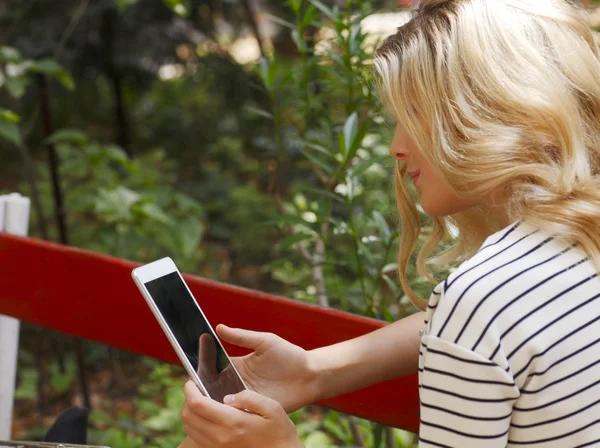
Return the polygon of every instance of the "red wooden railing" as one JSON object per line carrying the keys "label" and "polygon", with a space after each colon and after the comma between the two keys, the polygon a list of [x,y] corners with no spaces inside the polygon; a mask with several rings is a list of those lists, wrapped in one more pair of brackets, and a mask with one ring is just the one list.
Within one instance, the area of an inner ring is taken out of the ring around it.
{"label": "red wooden railing", "polygon": [[[178,363],[177,357],[131,279],[130,272],[137,264],[119,259],[29,238],[20,238],[2,234],[0,238],[0,313],[28,322],[173,363]],[[255,291],[230,286],[187,275],[186,280],[203,310],[213,325],[224,323],[230,326],[272,332],[306,349],[311,349],[349,339],[380,328],[384,324],[378,321],[328,309],[324,309]],[[418,390],[416,376],[398,379],[319,403],[353,415],[416,432],[418,428]],[[240,348],[228,346],[228,351],[235,356],[244,353]]]}

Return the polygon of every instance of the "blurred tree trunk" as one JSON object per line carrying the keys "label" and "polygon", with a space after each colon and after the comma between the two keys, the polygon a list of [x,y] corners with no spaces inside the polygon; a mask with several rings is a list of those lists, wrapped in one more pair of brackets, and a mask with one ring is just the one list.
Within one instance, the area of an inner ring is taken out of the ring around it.
{"label": "blurred tree trunk", "polygon": [[249,0],[241,0],[243,6],[255,37],[257,41],[260,51],[262,57],[264,58],[266,55],[264,48],[264,44],[258,25],[256,18],[256,14],[251,5]]}
{"label": "blurred tree trunk", "polygon": [[117,136],[117,142],[122,147],[129,157],[131,157],[130,138],[129,126],[126,108],[124,103],[122,85],[122,76],[114,60],[116,27],[118,19],[118,15],[116,9],[111,9],[103,13],[102,20],[101,34],[105,47],[104,53],[105,57],[104,65],[105,73],[113,90],[113,94],[115,109]]}

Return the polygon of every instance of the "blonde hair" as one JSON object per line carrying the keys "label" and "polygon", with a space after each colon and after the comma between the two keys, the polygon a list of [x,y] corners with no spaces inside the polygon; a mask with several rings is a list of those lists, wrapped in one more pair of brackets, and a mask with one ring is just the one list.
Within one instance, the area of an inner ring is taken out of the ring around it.
{"label": "blonde hair", "polygon": [[[461,198],[483,198],[498,190],[505,194],[509,222],[523,221],[557,234],[566,240],[577,242],[600,270],[600,61],[599,52],[585,12],[567,0],[423,0],[417,3],[412,19],[386,40],[376,52],[375,64],[379,77],[379,91],[384,106],[405,128],[424,156],[452,191]],[[490,219],[486,206],[478,206],[464,212],[441,218],[432,218],[433,228],[417,257],[417,272],[436,283],[425,263],[446,264],[459,262],[473,255],[488,235],[502,228]],[[406,293],[418,308],[423,309],[427,303],[412,291],[406,277],[406,268],[416,247],[421,229],[419,214],[403,182],[406,167],[398,162],[396,169],[396,189],[401,221],[399,260],[400,281]],[[448,249],[440,250],[449,233],[449,226],[457,228],[459,233]]]}

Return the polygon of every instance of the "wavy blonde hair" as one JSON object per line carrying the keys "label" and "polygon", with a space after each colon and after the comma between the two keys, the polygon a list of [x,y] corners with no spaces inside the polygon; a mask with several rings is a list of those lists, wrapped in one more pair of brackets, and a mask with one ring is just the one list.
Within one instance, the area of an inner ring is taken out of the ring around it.
{"label": "wavy blonde hair", "polygon": [[[380,98],[389,113],[403,125],[424,156],[456,195],[467,198],[489,197],[494,191],[503,193],[510,222],[521,220],[559,235],[566,240],[577,242],[600,270],[600,60],[598,48],[585,11],[565,0],[423,0],[417,2],[412,19],[386,40],[376,52],[375,66],[378,73]],[[462,261],[473,255],[488,235],[502,228],[489,218],[489,209],[482,205],[451,216],[432,219],[433,229],[417,257],[417,272],[436,283],[426,264],[448,265]],[[396,189],[401,221],[399,260],[400,281],[406,293],[418,308],[423,309],[427,303],[411,290],[406,277],[406,267],[415,249],[421,229],[419,214],[403,182],[406,166],[398,162],[396,169]],[[450,225],[459,230],[448,249],[440,250],[449,233]]]}

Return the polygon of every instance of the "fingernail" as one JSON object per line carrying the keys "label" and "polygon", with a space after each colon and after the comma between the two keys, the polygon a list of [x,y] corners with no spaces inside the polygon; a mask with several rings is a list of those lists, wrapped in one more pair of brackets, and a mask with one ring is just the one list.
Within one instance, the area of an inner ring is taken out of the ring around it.
{"label": "fingernail", "polygon": [[231,404],[235,402],[235,396],[233,395],[228,395],[224,397],[224,404],[230,405]]}

